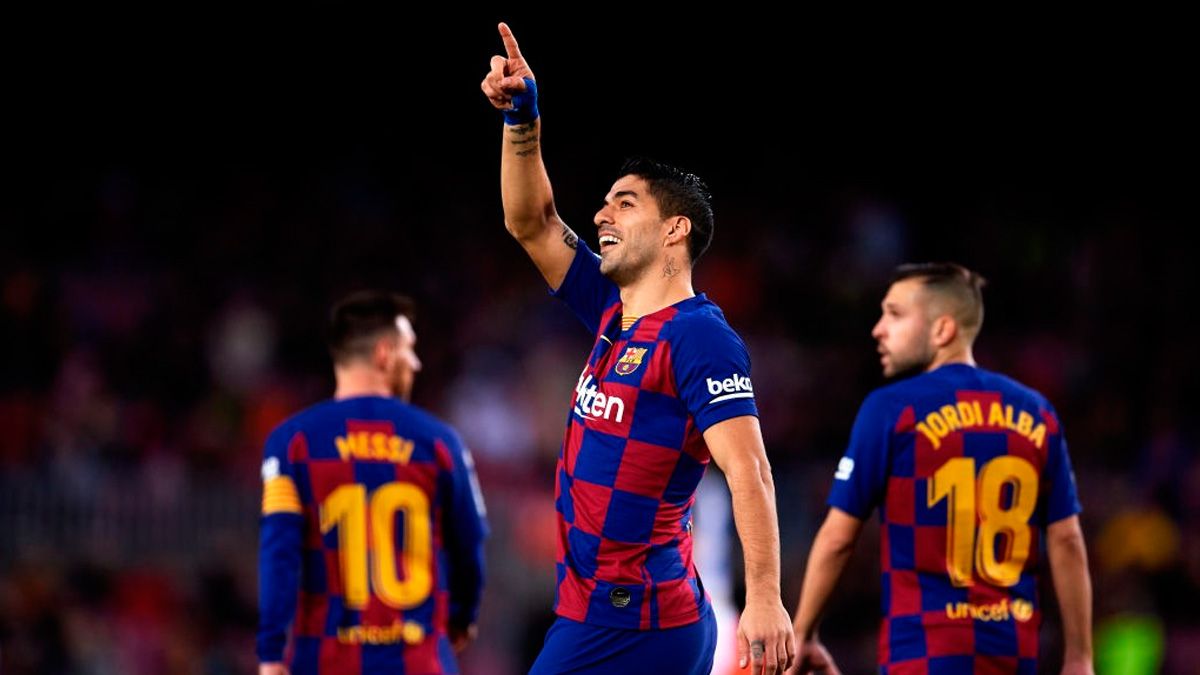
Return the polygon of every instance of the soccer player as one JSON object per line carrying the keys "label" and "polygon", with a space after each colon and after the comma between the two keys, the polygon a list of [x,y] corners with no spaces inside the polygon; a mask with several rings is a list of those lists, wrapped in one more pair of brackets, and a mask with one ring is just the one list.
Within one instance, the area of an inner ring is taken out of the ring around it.
{"label": "soccer player", "polygon": [[416,355],[411,303],[404,297],[380,291],[363,291],[346,297],[332,309],[330,345],[337,383],[333,399],[306,409],[280,424],[267,440],[262,471],[264,483],[259,564],[260,618],[257,641],[260,675],[287,675],[283,659],[289,623],[292,627],[291,674],[364,675],[391,673],[457,673],[454,651],[461,650],[473,636],[483,579],[482,541],[486,532],[483,504],[470,455],[451,426],[407,402],[420,362]]}
{"label": "soccer player", "polygon": [[1011,379],[976,366],[971,349],[983,322],[982,277],[957,264],[915,264],[900,266],[882,304],[882,316],[873,329],[885,377],[914,376],[873,391],[862,404],[851,433],[848,449],[838,464],[829,501],[831,508],[811,548],[795,621],[800,650],[798,671],[839,672],[817,637],[817,621],[852,550],[865,518],[879,507],[882,557],[882,623],[877,661],[886,675],[973,673],[1035,673],[1040,619],[1036,570],[1040,550],[1045,545],[1063,621],[1065,650],[1063,673],[1091,674],[1091,586],[1078,515],[1080,507],[1062,428],[1054,409],[1041,394]]}
{"label": "soccer player", "polygon": [[504,113],[501,183],[506,227],[526,251],[552,290],[596,337],[579,377],[571,403],[556,479],[558,534],[556,621],[531,672],[535,674],[612,672],[709,673],[717,633],[711,605],[693,563],[692,508],[697,486],[711,458],[723,470],[731,488],[734,516],[745,554],[747,598],[739,626],[739,655],[742,665],[751,657],[755,673],[780,671],[788,665],[794,652],[790,620],[780,600],[779,546],[773,484],[757,418],[747,350],[715,304],[692,290],[690,269],[711,241],[714,220],[706,187],[696,176],[647,160],[626,164],[595,216],[601,255],[594,254],[558,216],[541,154],[535,80],[508,26],[498,26],[508,55],[495,57],[481,86],[489,101]]}

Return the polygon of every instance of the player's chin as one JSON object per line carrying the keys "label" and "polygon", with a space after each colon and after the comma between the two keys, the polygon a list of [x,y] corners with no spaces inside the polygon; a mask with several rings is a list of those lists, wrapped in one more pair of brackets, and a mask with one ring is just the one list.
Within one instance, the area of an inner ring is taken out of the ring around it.
{"label": "player's chin", "polygon": [[880,360],[882,367],[884,378],[894,378],[899,376],[911,369],[913,365],[897,360],[892,354],[884,354]]}
{"label": "player's chin", "polygon": [[600,264],[600,272],[607,277],[611,278],[619,272],[619,266],[614,255],[610,255],[606,256],[602,253]]}
{"label": "player's chin", "polygon": [[919,374],[925,370],[928,365],[919,361],[908,361],[904,362],[890,361],[884,366],[884,376],[888,379],[904,379]]}

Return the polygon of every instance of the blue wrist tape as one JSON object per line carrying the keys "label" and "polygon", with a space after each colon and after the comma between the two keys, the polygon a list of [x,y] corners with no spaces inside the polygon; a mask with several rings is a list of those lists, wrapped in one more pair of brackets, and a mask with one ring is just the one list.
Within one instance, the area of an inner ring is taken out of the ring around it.
{"label": "blue wrist tape", "polygon": [[526,86],[526,91],[512,97],[513,109],[502,111],[504,116],[505,124],[512,126],[529,123],[537,119],[539,115],[537,104],[537,88],[533,79],[527,77],[522,79]]}

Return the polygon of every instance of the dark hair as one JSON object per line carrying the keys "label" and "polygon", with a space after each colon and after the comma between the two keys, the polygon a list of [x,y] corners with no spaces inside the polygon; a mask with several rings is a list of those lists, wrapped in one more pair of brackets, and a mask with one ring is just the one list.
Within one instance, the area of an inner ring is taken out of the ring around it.
{"label": "dark hair", "polygon": [[690,260],[693,265],[708,248],[713,238],[714,220],[709,189],[702,179],[677,167],[643,157],[636,157],[627,160],[621,168],[619,177],[630,175],[638,176],[646,181],[663,217],[681,215],[690,219],[692,227],[687,243]]}
{"label": "dark hair", "polygon": [[378,337],[386,331],[396,331],[396,318],[402,315],[412,320],[415,304],[406,296],[379,290],[364,290],[349,294],[335,304],[330,312],[329,335],[328,341],[331,355],[335,363],[342,363],[353,358],[369,356]]}
{"label": "dark hair", "polygon": [[900,265],[893,274],[892,283],[911,278],[919,278],[926,288],[950,300],[954,304],[953,314],[958,323],[972,336],[977,334],[982,325],[984,312],[982,290],[987,282],[981,275],[957,263],[941,262],[937,263],[915,263]]}

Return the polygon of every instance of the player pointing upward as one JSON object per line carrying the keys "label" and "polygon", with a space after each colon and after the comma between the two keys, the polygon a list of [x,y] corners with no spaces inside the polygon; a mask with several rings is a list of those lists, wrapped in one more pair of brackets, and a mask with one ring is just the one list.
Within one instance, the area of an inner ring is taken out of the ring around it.
{"label": "player pointing upward", "polygon": [[715,304],[693,291],[691,269],[713,238],[713,216],[707,189],[697,176],[650,160],[634,160],[623,167],[593,219],[598,231],[599,257],[559,218],[542,158],[536,82],[510,29],[499,25],[507,56],[494,56],[481,88],[493,106],[504,112],[501,186],[506,227],[532,259],[556,297],[564,301],[596,338],[573,394],[557,471],[556,506],[558,514],[557,615],[532,673],[593,672],[709,673],[717,633],[711,607],[692,559],[691,516],[695,490],[711,458],[724,472],[731,488],[735,519],[745,554],[747,598],[738,629],[741,660],[753,660],[754,672],[778,673],[792,661],[793,637],[780,597],[778,530],[772,478],[758,423],[747,350]]}

